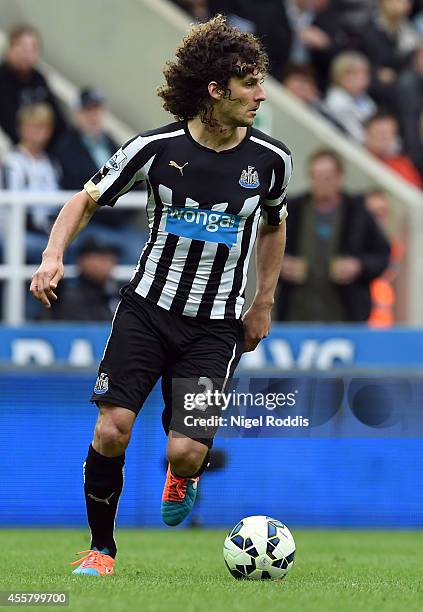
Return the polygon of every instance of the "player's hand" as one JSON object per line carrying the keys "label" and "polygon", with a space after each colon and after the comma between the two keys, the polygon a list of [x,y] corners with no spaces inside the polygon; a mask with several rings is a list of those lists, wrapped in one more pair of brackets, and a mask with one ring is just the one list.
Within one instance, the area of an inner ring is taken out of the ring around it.
{"label": "player's hand", "polygon": [[55,257],[50,257],[43,257],[43,261],[33,276],[30,288],[32,295],[42,303],[47,308],[51,308],[51,302],[57,300],[57,296],[54,292],[58,284],[62,279],[64,275],[64,269],[63,262]]}
{"label": "player's hand", "polygon": [[245,341],[244,342],[244,348],[245,352],[253,351],[262,339],[268,336],[271,325],[271,306],[267,306],[254,305],[254,302],[244,315],[243,320]]}
{"label": "player's hand", "polygon": [[330,269],[330,277],[333,282],[340,285],[346,285],[352,283],[358,278],[362,271],[362,263],[358,258],[352,257],[337,257],[331,262]]}

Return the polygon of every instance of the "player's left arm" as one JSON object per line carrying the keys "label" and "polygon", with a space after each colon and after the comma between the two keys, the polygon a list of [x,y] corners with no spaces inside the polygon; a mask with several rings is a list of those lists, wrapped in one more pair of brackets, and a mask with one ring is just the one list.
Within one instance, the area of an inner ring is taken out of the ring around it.
{"label": "player's left arm", "polygon": [[253,301],[243,318],[245,334],[245,351],[253,351],[259,342],[270,333],[271,322],[271,312],[274,302],[275,294],[282,263],[286,239],[286,225],[284,221],[278,226],[267,225],[261,220],[259,228],[256,246],[256,293]]}
{"label": "player's left arm", "polygon": [[286,227],[285,220],[288,214],[286,196],[287,188],[292,172],[292,159],[290,154],[288,150],[284,155],[278,157],[272,171],[272,178],[270,188],[266,198],[262,205],[262,216],[259,227],[256,245],[256,293],[253,301],[243,318],[245,337],[245,351],[253,351],[262,339],[268,336],[271,325],[271,312],[275,299],[275,293],[281,269],[286,240]]}

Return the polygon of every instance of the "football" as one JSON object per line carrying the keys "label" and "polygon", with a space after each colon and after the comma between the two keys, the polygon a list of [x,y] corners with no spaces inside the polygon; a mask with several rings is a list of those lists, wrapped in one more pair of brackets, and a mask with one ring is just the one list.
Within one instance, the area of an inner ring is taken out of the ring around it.
{"label": "football", "polygon": [[293,566],[295,554],[295,541],[289,529],[278,520],[265,516],[258,515],[242,519],[231,531],[227,536],[224,543],[223,553],[226,566],[233,577],[237,579],[251,579],[255,580],[272,579],[283,579]]}

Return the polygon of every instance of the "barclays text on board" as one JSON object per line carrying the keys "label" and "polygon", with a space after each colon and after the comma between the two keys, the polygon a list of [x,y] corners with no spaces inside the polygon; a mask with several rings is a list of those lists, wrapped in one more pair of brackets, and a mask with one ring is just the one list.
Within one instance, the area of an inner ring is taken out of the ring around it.
{"label": "barclays text on board", "polygon": [[[312,369],[324,371],[337,367],[388,367],[419,368],[423,366],[423,329],[398,328],[390,330],[371,330],[364,326],[286,326],[274,323],[270,336],[261,343],[256,350],[243,356],[239,368],[246,370],[260,370],[268,368],[287,370],[293,369],[304,370]],[[15,327],[0,327],[0,364],[22,366],[95,368],[100,361],[109,332],[109,325],[67,325],[61,324]]]}

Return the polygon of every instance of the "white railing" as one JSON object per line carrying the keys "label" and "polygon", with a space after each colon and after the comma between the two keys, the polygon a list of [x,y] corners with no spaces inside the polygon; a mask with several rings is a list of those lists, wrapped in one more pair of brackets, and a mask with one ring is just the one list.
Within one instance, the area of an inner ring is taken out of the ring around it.
{"label": "white railing", "polygon": [[[22,324],[25,319],[25,283],[31,278],[37,266],[25,265],[25,222],[27,209],[41,204],[55,206],[59,209],[75,192],[63,192],[30,194],[26,192],[0,191],[0,235],[3,234],[3,264],[0,263],[0,281],[4,282],[3,301],[3,322],[12,325]],[[415,325],[423,325],[423,201],[412,202],[408,209],[407,238],[407,254],[402,272],[403,281],[401,285],[405,294],[404,322]],[[132,208],[145,209],[146,201],[146,192],[133,192],[122,197],[119,201],[119,208]],[[119,280],[129,280],[132,275],[135,266],[116,266],[115,277]],[[76,266],[66,266],[64,275],[68,278],[76,275]],[[5,226],[2,231],[1,217],[5,217]]]}
{"label": "white railing", "polygon": [[[3,238],[3,256],[4,264],[0,263],[0,280],[4,283],[3,308],[4,313],[3,322],[10,325],[21,325],[25,319],[25,284],[32,276],[37,266],[25,264],[25,242],[26,212],[28,208],[44,205],[50,205],[59,209],[75,192],[36,193],[4,191],[0,191],[0,234]],[[128,194],[119,199],[119,208],[136,208],[141,210],[145,209],[146,201],[146,192],[141,191]],[[132,275],[136,262],[131,266],[116,266],[114,275],[117,280],[128,280]],[[65,277],[67,278],[77,275],[76,266],[65,266]],[[3,230],[1,223],[3,216],[4,220]]]}

